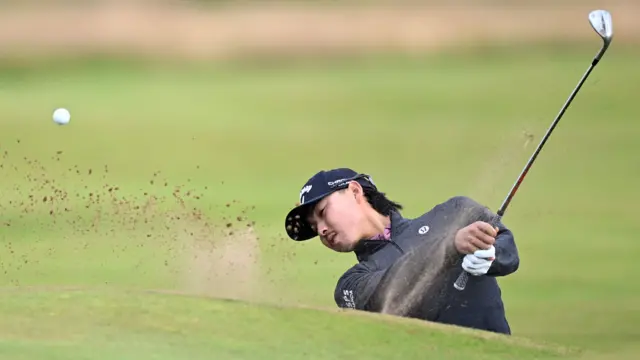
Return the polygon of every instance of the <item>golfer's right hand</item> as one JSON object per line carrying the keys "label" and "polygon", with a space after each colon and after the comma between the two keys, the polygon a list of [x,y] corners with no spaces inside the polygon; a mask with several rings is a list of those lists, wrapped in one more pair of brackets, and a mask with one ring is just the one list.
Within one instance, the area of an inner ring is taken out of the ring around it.
{"label": "golfer's right hand", "polygon": [[489,223],[478,221],[459,230],[456,234],[454,241],[455,246],[458,251],[463,254],[472,254],[479,250],[486,250],[490,248],[494,245],[498,230],[498,228],[494,228]]}

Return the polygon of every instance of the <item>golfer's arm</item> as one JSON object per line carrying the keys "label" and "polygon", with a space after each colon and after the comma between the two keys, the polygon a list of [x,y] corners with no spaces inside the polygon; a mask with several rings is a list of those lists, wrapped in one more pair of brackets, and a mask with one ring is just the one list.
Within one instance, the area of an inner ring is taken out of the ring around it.
{"label": "golfer's arm", "polygon": [[396,293],[403,293],[403,289],[411,288],[426,272],[439,271],[441,266],[441,261],[433,261],[434,257],[451,258],[449,257],[460,258],[452,241],[444,242],[446,238],[441,241],[431,242],[424,242],[399,258],[388,268],[379,270],[368,268],[366,264],[360,263],[353,267],[342,276],[338,282],[335,293],[335,300],[339,307],[376,312],[380,311],[390,286],[394,287]]}
{"label": "golfer's arm", "polygon": [[342,275],[337,284],[334,296],[337,305],[342,308],[348,308],[360,310],[368,310],[369,300],[376,291],[385,271],[381,270],[373,271],[362,264],[358,264]]}
{"label": "golfer's arm", "polygon": [[496,253],[495,254],[495,259],[487,274],[490,276],[506,276],[516,271],[519,266],[519,255],[512,232],[501,224],[499,224],[499,230],[494,245]]}
{"label": "golfer's arm", "polygon": [[[487,274],[490,276],[506,276],[516,271],[519,266],[519,257],[513,234],[505,225],[500,222],[497,225],[499,229],[494,245],[496,252],[495,259]],[[464,209],[463,213],[469,217],[467,224],[470,224],[478,220],[489,222],[494,218],[495,214],[483,205],[468,197],[461,196],[454,198],[459,209]]]}

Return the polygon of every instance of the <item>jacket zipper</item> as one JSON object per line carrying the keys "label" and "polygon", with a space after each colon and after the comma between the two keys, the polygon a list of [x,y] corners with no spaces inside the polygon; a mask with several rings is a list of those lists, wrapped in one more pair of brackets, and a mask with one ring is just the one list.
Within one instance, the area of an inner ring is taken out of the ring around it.
{"label": "jacket zipper", "polygon": [[402,254],[404,254],[404,252],[400,246],[392,240],[393,241],[390,241],[397,250]]}

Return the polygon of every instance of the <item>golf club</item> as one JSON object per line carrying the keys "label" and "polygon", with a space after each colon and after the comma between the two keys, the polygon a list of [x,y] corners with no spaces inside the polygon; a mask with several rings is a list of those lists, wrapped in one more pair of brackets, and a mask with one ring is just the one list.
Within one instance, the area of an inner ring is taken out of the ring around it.
{"label": "golf club", "polygon": [[[612,18],[610,13],[605,10],[595,10],[590,12],[588,18],[591,25],[603,40],[603,44],[601,49],[593,59],[589,67],[577,85],[574,89],[549,128],[517,179],[498,211],[491,223],[495,226],[502,219],[507,208],[526,175],[552,132],[587,78],[593,69],[599,62],[611,43],[613,35]],[[463,271],[454,283],[454,288],[461,291],[465,289],[469,275],[466,271]]]}

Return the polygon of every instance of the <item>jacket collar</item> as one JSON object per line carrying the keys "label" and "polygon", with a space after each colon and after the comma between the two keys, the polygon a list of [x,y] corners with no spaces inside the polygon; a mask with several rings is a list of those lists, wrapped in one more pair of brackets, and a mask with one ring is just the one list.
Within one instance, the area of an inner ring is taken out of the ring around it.
{"label": "jacket collar", "polygon": [[410,220],[405,218],[398,212],[392,212],[391,217],[391,237],[392,239],[396,236],[403,232],[410,224]]}
{"label": "jacket collar", "polygon": [[398,212],[393,211],[390,216],[391,230],[391,240],[376,240],[364,239],[360,241],[354,250],[354,252],[359,262],[366,260],[366,258],[382,248],[390,242],[393,242],[396,236],[404,231],[409,224],[409,220],[405,218]]}

